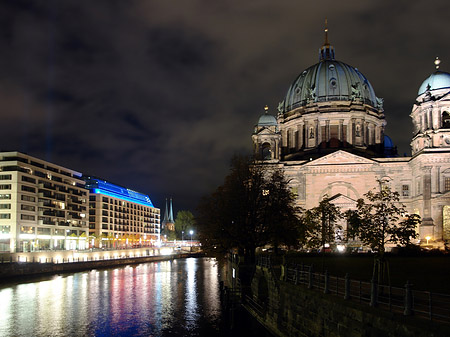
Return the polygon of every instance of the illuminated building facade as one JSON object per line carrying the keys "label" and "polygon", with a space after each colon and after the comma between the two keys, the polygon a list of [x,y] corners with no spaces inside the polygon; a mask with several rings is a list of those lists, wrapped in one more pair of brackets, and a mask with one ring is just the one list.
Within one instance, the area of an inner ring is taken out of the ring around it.
{"label": "illuminated building facade", "polygon": [[0,251],[11,252],[27,252],[43,250],[55,250],[86,249],[88,242],[88,224],[86,218],[88,191],[84,188],[85,183],[81,178],[81,173],[41,160],[19,152],[0,152]]}
{"label": "illuminated building facade", "polygon": [[94,177],[85,177],[86,187],[90,191],[89,202],[89,230],[90,234],[93,238],[91,244],[97,247],[119,248],[126,247],[150,246],[160,241],[160,210],[154,207],[148,195],[143,194],[111,183]]}
{"label": "illuminated building facade", "polygon": [[437,247],[450,240],[450,74],[439,70],[439,59],[435,60],[436,70],[421,84],[416,99],[412,98],[413,108],[411,113],[414,129],[411,143],[412,157],[397,157],[392,141],[383,133],[386,123],[383,108],[383,100],[377,97],[369,81],[358,69],[335,59],[334,49],[329,43],[326,29],[324,45],[319,49],[319,62],[300,73],[289,88],[285,98],[279,105],[277,117],[270,115],[267,109],[259,119],[252,136],[255,156],[264,163],[282,168],[297,199],[297,204],[305,209],[314,208],[326,195],[344,211],[356,207],[357,200],[370,190],[381,188],[380,181],[399,193],[409,212],[419,214],[423,220],[418,232],[422,243],[430,241]]}

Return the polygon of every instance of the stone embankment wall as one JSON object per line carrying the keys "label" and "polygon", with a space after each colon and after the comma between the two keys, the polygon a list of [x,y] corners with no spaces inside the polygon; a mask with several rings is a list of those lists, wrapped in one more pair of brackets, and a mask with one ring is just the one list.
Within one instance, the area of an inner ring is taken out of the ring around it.
{"label": "stone embankment wall", "polygon": [[74,272],[101,268],[105,268],[123,265],[143,263],[149,262],[169,260],[176,258],[184,258],[198,255],[198,253],[193,253],[185,252],[166,255],[158,255],[152,253],[160,253],[156,251],[144,256],[137,256],[135,249],[131,258],[128,254],[122,256],[120,251],[118,257],[114,257],[114,251],[109,252],[110,255],[98,255],[75,257],[69,258],[65,256],[64,261],[59,255],[56,261],[56,257],[52,258],[46,257],[44,261],[43,258],[34,257],[34,263],[32,257],[25,262],[8,262],[0,263],[0,279],[5,279],[17,277],[59,273],[68,272]]}
{"label": "stone embankment wall", "polygon": [[251,297],[253,301],[248,301],[245,308],[276,336],[372,336],[413,337],[450,336],[450,327],[446,325],[441,325],[435,322],[418,319],[413,316],[404,316],[383,311],[367,306],[324,294],[320,291],[309,289],[302,285],[298,285],[278,280],[272,273],[271,269],[257,266],[251,285]]}

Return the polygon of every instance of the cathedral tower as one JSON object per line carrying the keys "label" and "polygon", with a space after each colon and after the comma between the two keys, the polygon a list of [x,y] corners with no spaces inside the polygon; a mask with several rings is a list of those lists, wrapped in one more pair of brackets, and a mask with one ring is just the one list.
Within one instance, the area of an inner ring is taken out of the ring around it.
{"label": "cathedral tower", "polygon": [[257,159],[260,160],[276,162],[280,159],[280,153],[281,135],[278,129],[278,124],[274,116],[270,115],[268,112],[268,108],[269,107],[265,106],[265,113],[260,117],[253,133],[252,137],[254,148],[254,152]]}
{"label": "cathedral tower", "polygon": [[435,63],[436,67],[436,71],[427,78],[422,84],[419,89],[417,98],[412,110],[411,117],[413,121],[414,129],[414,136],[411,143],[411,148],[413,156],[424,151],[426,152],[441,151],[446,148],[450,150],[450,74],[439,70],[440,60],[436,58]]}

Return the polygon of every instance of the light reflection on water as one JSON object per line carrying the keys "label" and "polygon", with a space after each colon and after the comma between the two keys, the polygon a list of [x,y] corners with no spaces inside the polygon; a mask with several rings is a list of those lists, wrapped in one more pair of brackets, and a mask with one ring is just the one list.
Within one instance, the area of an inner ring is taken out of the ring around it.
{"label": "light reflection on water", "polygon": [[214,335],[217,330],[221,311],[219,299],[219,280],[218,269],[214,260],[189,258],[177,260],[143,264],[118,268],[55,276],[47,280],[23,284],[0,285],[0,336],[197,336]]}

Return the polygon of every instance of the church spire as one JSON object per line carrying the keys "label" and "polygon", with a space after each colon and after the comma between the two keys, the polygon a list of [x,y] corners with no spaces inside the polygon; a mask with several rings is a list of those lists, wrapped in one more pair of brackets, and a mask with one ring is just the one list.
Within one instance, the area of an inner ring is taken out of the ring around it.
{"label": "church spire", "polygon": [[330,45],[328,38],[328,23],[326,18],[325,20],[325,27],[324,31],[325,33],[325,37],[323,46],[319,49],[319,59],[320,61],[329,60],[334,60],[335,58],[334,50],[333,46]]}
{"label": "church spire", "polygon": [[168,199],[166,198],[165,212],[164,215],[163,221],[165,222],[169,222],[168,209]]}
{"label": "church spire", "polygon": [[174,221],[173,215],[173,211],[172,198],[170,198],[170,204],[169,217],[169,221],[173,223]]}

